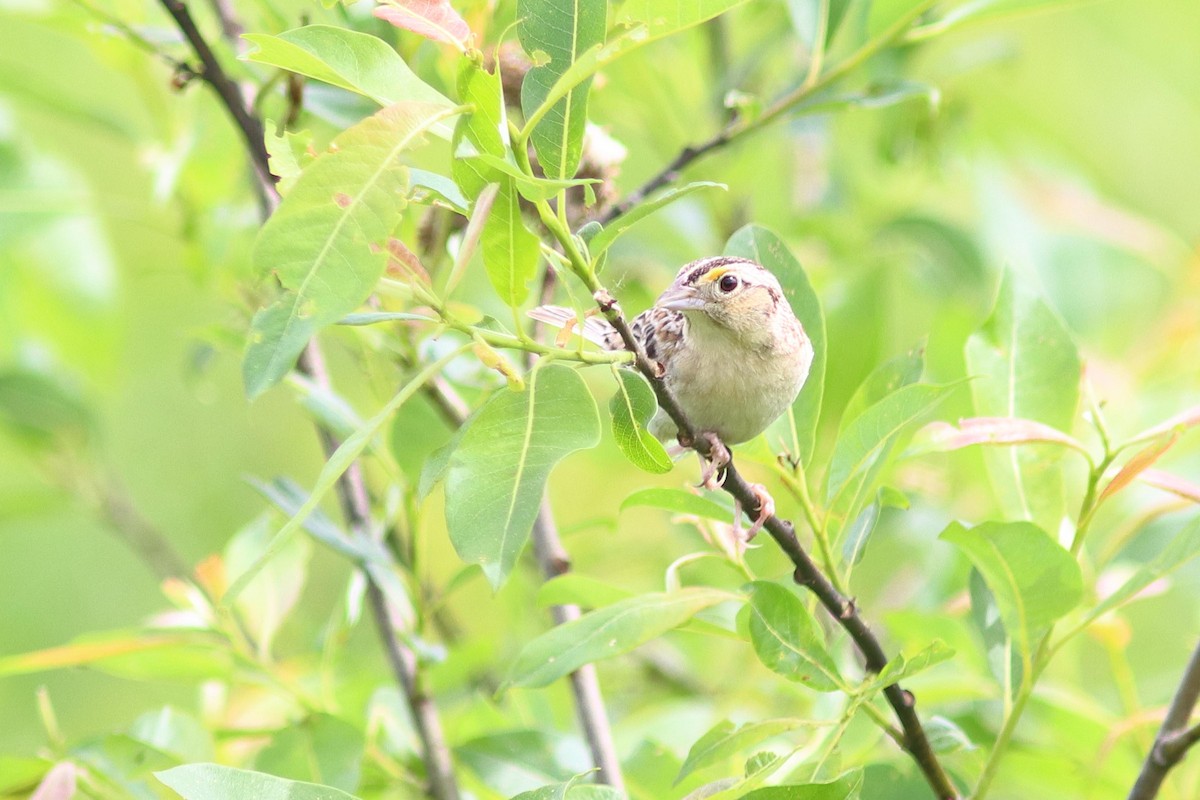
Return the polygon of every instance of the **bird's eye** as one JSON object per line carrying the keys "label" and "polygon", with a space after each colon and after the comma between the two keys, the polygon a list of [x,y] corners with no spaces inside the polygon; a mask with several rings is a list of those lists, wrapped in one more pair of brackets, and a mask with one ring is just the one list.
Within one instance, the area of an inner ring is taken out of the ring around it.
{"label": "bird's eye", "polygon": [[727,293],[731,292],[737,288],[739,284],[739,281],[737,277],[733,275],[727,274],[720,279],[719,284],[720,291]]}

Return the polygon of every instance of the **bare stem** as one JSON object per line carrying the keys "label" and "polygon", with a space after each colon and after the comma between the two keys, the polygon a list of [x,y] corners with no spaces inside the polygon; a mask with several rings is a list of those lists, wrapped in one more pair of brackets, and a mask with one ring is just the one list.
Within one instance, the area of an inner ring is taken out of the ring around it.
{"label": "bare stem", "polygon": [[[664,167],[604,214],[599,221],[606,225],[631,210],[659,189],[679,179],[681,171],[702,157],[767,126],[783,116],[845,76],[880,51],[898,41],[909,31],[911,24],[933,5],[936,0],[921,0],[891,26],[847,57],[818,76],[809,73],[800,85],[780,97],[755,118],[735,119],[727,123],[713,136],[699,144],[686,146]],[[815,67],[820,70],[820,60]]]}
{"label": "bare stem", "polygon": [[1128,795],[1128,800],[1151,800],[1156,797],[1168,772],[1181,760],[1189,749],[1200,740],[1200,726],[1189,727],[1189,721],[1200,696],[1200,643],[1192,654],[1156,739],[1144,762],[1135,784]]}

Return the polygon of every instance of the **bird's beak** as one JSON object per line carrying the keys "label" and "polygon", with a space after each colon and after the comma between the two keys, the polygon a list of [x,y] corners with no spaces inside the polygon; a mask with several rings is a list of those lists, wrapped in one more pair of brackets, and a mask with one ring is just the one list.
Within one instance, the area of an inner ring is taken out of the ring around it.
{"label": "bird's beak", "polygon": [[704,302],[693,287],[684,286],[682,287],[671,287],[660,295],[656,304],[660,307],[678,311],[694,311],[703,310]]}

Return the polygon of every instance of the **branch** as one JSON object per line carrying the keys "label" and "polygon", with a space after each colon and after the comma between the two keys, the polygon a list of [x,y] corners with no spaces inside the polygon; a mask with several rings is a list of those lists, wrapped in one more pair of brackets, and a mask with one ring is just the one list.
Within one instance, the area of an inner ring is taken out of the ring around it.
{"label": "branch", "polygon": [[[845,629],[862,655],[869,671],[879,673],[889,661],[878,640],[859,614],[854,602],[837,591],[800,545],[791,522],[771,514],[763,526],[794,564],[794,582],[811,590],[837,623]],[[696,436],[696,432],[652,365],[641,350],[619,307],[608,291],[599,286],[594,294],[598,306],[620,335],[626,347],[636,354],[636,366],[651,384],[660,406],[677,425],[680,440],[707,459],[711,456],[712,444],[709,438]],[[958,797],[957,791],[947,777],[934,753],[915,710],[915,699],[912,693],[893,683],[884,689],[885,697],[893,709],[903,729],[903,748],[915,759],[939,800],[953,800]],[[732,461],[725,468],[722,489],[734,497],[751,519],[757,518],[760,510],[760,499],[736,469]]]}
{"label": "branch", "polygon": [[[437,800],[456,800],[460,797],[447,744],[434,703],[422,686],[417,656],[401,640],[395,627],[383,591],[367,573],[368,597],[381,641],[393,672],[404,693],[422,744],[424,760],[428,773],[430,795]],[[268,200],[266,208],[272,211],[281,200],[270,173],[261,123],[251,111],[242,92],[224,71],[182,0],[160,0],[190,44],[203,65],[201,77],[212,87],[240,131]],[[340,477],[337,486],[337,495],[352,534],[359,537],[370,537],[370,503],[360,465],[356,460]],[[314,338],[305,349],[296,368],[319,386],[329,389],[330,383],[318,344]],[[332,432],[317,426],[326,457],[330,457],[340,444]],[[222,15],[224,29],[229,30],[230,20]]]}
{"label": "branch", "polygon": [[759,115],[751,119],[735,119],[726,123],[717,133],[700,144],[686,146],[664,167],[599,218],[600,224],[607,225],[631,210],[660,188],[677,181],[684,169],[702,157],[767,126],[846,75],[874,55],[903,37],[908,31],[911,24],[933,5],[936,0],[922,0],[877,37],[863,45],[860,49],[821,75],[811,74],[797,87],[781,96]]}
{"label": "branch", "polygon": [[1191,656],[1159,732],[1136,781],[1128,796],[1128,800],[1151,800],[1156,797],[1167,774],[1184,756],[1189,749],[1200,740],[1200,725],[1188,727],[1189,720],[1200,696],[1200,643]]}
{"label": "branch", "polygon": [[224,108],[241,134],[259,180],[265,185],[273,185],[274,180],[270,172],[268,154],[265,146],[262,123],[251,112],[241,91],[221,66],[210,46],[197,27],[185,3],[181,0],[160,0],[161,4],[171,16],[201,62],[199,77],[209,84],[218,95]]}

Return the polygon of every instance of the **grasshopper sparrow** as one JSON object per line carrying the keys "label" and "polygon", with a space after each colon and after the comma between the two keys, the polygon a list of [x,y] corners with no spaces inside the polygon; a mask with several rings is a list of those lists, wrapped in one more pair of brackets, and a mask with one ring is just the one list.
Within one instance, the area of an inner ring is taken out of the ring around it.
{"label": "grasshopper sparrow", "polygon": [[[813,357],[812,345],[789,305],[775,276],[754,261],[733,257],[708,257],[685,265],[651,308],[637,316],[630,324],[633,334],[697,433],[713,443],[713,457],[704,474],[705,484],[730,458],[721,443],[738,444],[757,436],[792,404],[807,377]],[[624,347],[618,332],[603,319],[587,317],[581,335],[612,351]],[[564,328],[573,325],[577,318],[573,310],[545,305],[530,312],[535,319]],[[648,427],[651,433],[666,443],[677,436],[676,426],[660,408]],[[764,491],[760,491],[761,511],[753,533],[771,512]]]}

